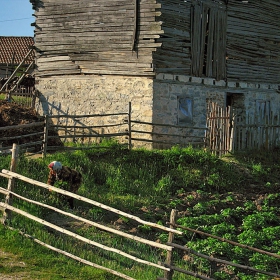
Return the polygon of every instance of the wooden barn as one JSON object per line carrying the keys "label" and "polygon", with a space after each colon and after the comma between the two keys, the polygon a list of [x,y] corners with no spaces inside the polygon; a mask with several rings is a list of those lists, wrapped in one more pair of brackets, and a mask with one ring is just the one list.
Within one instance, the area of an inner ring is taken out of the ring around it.
{"label": "wooden barn", "polygon": [[[141,128],[155,133],[150,135],[153,140],[165,140],[174,143],[178,140],[170,140],[159,133],[181,135],[184,143],[199,143],[207,133],[208,144],[220,142],[223,137],[233,138],[233,126],[237,132],[234,147],[246,148],[254,145],[254,139],[260,139],[258,145],[279,145],[279,128],[264,132],[263,127],[279,126],[280,76],[280,2],[276,0],[114,0],[107,1],[99,0],[45,0],[30,0],[35,11],[36,87],[40,94],[39,106],[43,114],[58,113],[84,114],[125,111],[130,101],[132,105],[132,118],[147,123],[174,125],[162,127],[155,125]],[[258,126],[261,136],[252,131],[248,131],[254,126]],[[227,126],[227,131],[221,138],[220,129]],[[273,134],[273,139],[267,136]],[[158,143],[155,147],[161,147]]]}

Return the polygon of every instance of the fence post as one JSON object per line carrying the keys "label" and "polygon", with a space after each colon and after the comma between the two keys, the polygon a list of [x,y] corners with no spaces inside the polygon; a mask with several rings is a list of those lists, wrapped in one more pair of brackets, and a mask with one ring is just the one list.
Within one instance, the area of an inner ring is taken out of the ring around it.
{"label": "fence post", "polygon": [[32,88],[28,87],[28,88],[28,93],[32,96],[31,107],[34,108],[35,108],[37,93],[36,95],[36,91],[33,86]]}
{"label": "fence post", "polygon": [[128,146],[128,147],[130,151],[132,147],[131,138],[131,102],[129,102],[128,118],[128,143],[129,141]]}
{"label": "fence post", "polygon": [[[173,209],[172,209],[170,217],[170,228],[175,228],[171,225],[176,223],[177,210]],[[169,266],[173,265],[172,264],[172,250],[167,252],[166,260],[166,264]],[[164,278],[168,280],[172,280],[172,278],[174,271],[172,270],[168,271],[165,271],[164,274]],[[174,238],[174,234],[173,232],[169,232],[168,241],[168,243],[172,243]]]}
{"label": "fence post", "polygon": [[[13,144],[12,151],[12,157],[10,167],[10,171],[15,172],[18,158],[18,146],[15,144]],[[6,224],[8,219],[11,219],[11,211],[7,209],[4,209],[3,218],[3,224]],[[13,178],[9,178],[8,182],[7,191],[13,191],[15,178],[11,177]],[[5,203],[9,205],[12,205],[12,195],[9,193],[8,192],[5,199]]]}
{"label": "fence post", "polygon": [[49,120],[49,116],[47,115],[45,115],[45,118],[44,133],[43,146],[42,157],[45,158],[47,150],[48,133]]}

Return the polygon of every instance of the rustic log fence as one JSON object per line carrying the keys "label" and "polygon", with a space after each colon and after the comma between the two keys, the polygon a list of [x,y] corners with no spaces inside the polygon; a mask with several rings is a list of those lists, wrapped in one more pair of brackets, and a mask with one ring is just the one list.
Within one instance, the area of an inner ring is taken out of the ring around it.
{"label": "rustic log fence", "polygon": [[[14,143],[12,151],[11,170],[2,170],[1,176],[8,179],[8,184],[7,189],[0,187],[0,193],[6,195],[5,202],[0,202],[0,206],[4,209],[2,223],[7,225],[7,220],[12,218],[11,213],[13,212],[28,218],[36,222],[46,226],[75,239],[107,251],[118,254],[124,257],[149,266],[155,267],[166,272],[170,269],[161,264],[155,263],[138,258],[130,254],[114,248],[106,246],[77,234],[49,222],[13,206],[12,198],[16,197],[21,200],[40,206],[72,218],[105,231],[127,238],[134,241],[143,243],[163,251],[171,251],[172,247],[123,232],[97,223],[92,221],[67,212],[47,204],[30,199],[18,194],[14,188],[15,179],[17,179],[25,182],[48,190],[54,192],[72,197],[78,200],[112,212],[147,226],[152,227],[157,229],[182,235],[182,232],[175,229],[172,229],[158,224],[145,221],[138,217],[84,197],[72,193],[23,176],[14,172],[16,168],[18,155],[18,147]],[[107,271],[124,279],[135,279],[124,274],[91,262],[54,247],[39,240],[34,238],[36,242],[53,250],[84,263]]]}
{"label": "rustic log fence", "polygon": [[[206,127],[198,127],[182,126],[160,123],[156,123],[133,120],[131,112],[131,103],[129,103],[129,108],[127,112],[101,114],[81,115],[46,115],[44,122],[35,122],[28,124],[14,126],[0,127],[0,143],[4,143],[11,140],[27,150],[32,150],[32,147],[37,147],[36,153],[41,153],[44,157],[48,151],[90,149],[94,146],[90,144],[101,142],[104,139],[116,139],[122,144],[130,149],[134,146],[140,147],[146,144],[150,145],[154,148],[169,148],[175,145],[184,147],[190,145],[197,147],[204,147],[216,155],[221,156],[225,153],[245,150],[264,149],[272,149],[280,145],[280,114],[271,111],[267,112],[265,118],[259,118],[258,123],[248,115],[246,118],[246,122],[240,117],[234,115],[231,108],[223,108],[214,103],[208,104],[208,111]],[[31,133],[26,133],[27,128],[38,127],[38,131]],[[38,138],[24,143],[19,143],[25,138]],[[89,119],[98,120],[95,125],[89,125]],[[79,144],[75,146],[64,145],[66,142]],[[7,131],[7,136],[1,137],[1,131]],[[14,130],[20,130],[20,134],[10,133]],[[5,149],[10,148],[9,146],[5,145]],[[55,132],[50,134],[50,131]],[[38,152],[38,145],[40,148]]]}
{"label": "rustic log fence", "polygon": [[[0,142],[14,142],[21,146],[21,150],[25,149],[32,151],[32,146],[37,148],[36,153],[41,153],[44,157],[48,151],[54,151],[88,149],[92,149],[94,145],[91,144],[100,142],[104,139],[117,139],[119,143],[131,150],[134,144],[138,146],[140,141],[144,146],[145,143],[152,144],[160,144],[165,148],[174,145],[188,146],[193,144],[203,146],[204,140],[204,135],[205,127],[188,127],[139,121],[132,119],[131,108],[131,103],[129,103],[129,110],[125,112],[101,114],[75,115],[44,115],[44,122],[34,122],[29,124],[1,127],[0,132],[11,136],[0,137]],[[162,128],[172,129],[176,131],[181,131],[181,133],[162,133]],[[190,132],[195,130],[202,131],[201,136],[192,136]],[[27,133],[29,128],[37,128],[35,132]],[[78,144],[74,146],[64,145],[66,142]],[[22,139],[32,139],[36,138],[36,140],[24,141]],[[12,147],[6,145],[5,150]],[[97,123],[92,126],[87,123]],[[16,135],[16,131],[20,131],[20,134]],[[50,131],[55,132],[50,135]],[[161,141],[156,139],[161,137]],[[40,149],[38,151],[38,145],[40,145]],[[144,135],[142,138],[138,135]],[[93,120],[90,122],[89,119]]]}
{"label": "rustic log fence", "polygon": [[[52,150],[71,149],[77,149],[73,147],[51,146],[48,145],[48,140],[52,138],[59,138],[63,142],[71,142],[81,144],[90,144],[98,142],[105,138],[123,138],[128,136],[127,130],[127,126],[122,118],[114,121],[108,120],[108,117],[115,117],[115,118],[127,116],[127,112],[125,113],[99,114],[81,115],[46,115],[45,118],[44,144],[43,148],[44,152]],[[83,120],[87,121],[92,118],[103,118],[102,124],[94,125],[85,125]],[[58,135],[52,136],[49,135],[49,130],[52,129],[56,131]],[[109,132],[113,128],[118,128],[118,132]],[[70,119],[71,123],[68,123]],[[108,132],[104,132],[105,129]]]}
{"label": "rustic log fence", "polygon": [[0,91],[1,94],[5,94],[5,100],[9,102],[13,102],[25,108],[33,108],[35,107],[36,97],[37,97],[35,88],[33,87],[27,87],[17,86],[13,91],[9,90],[4,90]]}
{"label": "rustic log fence", "polygon": [[[28,152],[29,150],[34,151],[34,147],[42,147],[44,132],[42,128],[44,127],[44,122],[34,122],[32,123],[19,125],[0,127],[0,135],[4,134],[9,136],[0,137],[0,154],[7,154],[11,153],[12,146],[5,143],[9,143],[13,142],[22,144],[18,144],[21,152]],[[30,133],[30,129],[34,131],[38,129],[38,131]],[[29,139],[37,139],[35,140],[31,140]],[[34,153],[30,153],[31,156]],[[20,131],[20,133],[17,132]]]}
{"label": "rustic log fence", "polygon": [[[169,236],[171,236],[166,244],[182,251],[186,252],[190,255],[194,255],[207,260],[213,265],[222,264],[234,267],[245,270],[250,272],[264,274],[262,275],[267,275],[272,277],[280,277],[280,274],[273,272],[264,271],[256,268],[247,266],[232,262],[210,256],[197,252],[186,246],[182,246],[172,242],[174,234],[169,232]],[[171,219],[169,225],[173,228],[181,229],[183,230],[192,232],[199,235],[213,238],[222,242],[225,242],[238,247],[247,249],[265,255],[267,255],[276,259],[280,259],[280,255],[246,245],[242,244],[223,238],[201,231],[197,230],[184,226],[179,225],[174,222],[174,219]],[[169,258],[165,265],[171,269],[171,271],[175,271],[190,275],[200,279],[208,279],[215,280],[193,272],[184,270],[184,269],[172,266],[172,260],[173,259]],[[172,277],[158,278],[157,280],[161,279],[162,280],[172,280]],[[168,252],[169,253],[172,257],[172,252]],[[167,275],[171,275],[169,271]],[[212,273],[210,272],[210,278]],[[279,279],[275,278],[273,279]]]}
{"label": "rustic log fence", "polygon": [[234,124],[235,124],[234,129],[233,136],[235,140],[232,149],[235,150],[258,149],[258,150],[263,149],[269,150],[280,146],[280,112],[275,112],[271,110],[271,111],[266,112],[266,115],[262,115],[262,112],[260,112],[261,117],[255,118],[247,114],[246,120],[246,124],[242,117],[239,116],[235,117]]}
{"label": "rustic log fence", "polygon": [[[116,253],[123,257],[148,266],[157,268],[164,273],[164,277],[157,277],[157,280],[172,280],[174,276],[174,272],[185,274],[200,279],[214,280],[210,271],[209,275],[203,275],[172,264],[174,263],[173,255],[175,249],[180,250],[207,260],[212,264],[223,264],[256,273],[267,275],[274,277],[280,277],[280,274],[273,272],[269,272],[220,259],[202,254],[180,244],[174,243],[175,235],[183,236],[183,231],[188,231],[216,239],[222,242],[226,242],[232,245],[244,248],[279,259],[280,255],[269,252],[238,243],[197,230],[186,227],[176,224],[177,210],[172,210],[170,217],[169,228],[158,224],[146,221],[138,217],[87,198],[46,184],[21,175],[15,172],[16,170],[19,152],[19,147],[14,143],[12,150],[12,157],[10,166],[10,170],[3,169],[0,176],[8,179],[7,189],[0,187],[0,193],[5,196],[5,202],[0,202],[3,213],[2,223],[7,226],[8,220],[12,220],[12,212],[16,213],[36,222],[77,240],[106,251]],[[163,244],[120,231],[81,217],[72,212],[70,213],[55,207],[49,205],[23,196],[17,193],[15,187],[15,181],[16,179],[53,192],[72,197],[76,199],[133,220],[141,224],[167,232],[169,234],[167,243]],[[165,263],[159,262],[151,262],[137,257],[118,249],[104,245],[52,223],[35,216],[14,206],[13,205],[13,197],[23,201],[37,205],[74,219],[107,232],[141,243],[160,250],[158,253],[166,252],[166,259]],[[118,271],[97,264],[65,251],[46,243],[27,233],[20,232],[25,236],[32,239],[35,242],[54,251],[85,264],[96,268],[101,269],[125,279],[133,280],[133,278]]]}
{"label": "rustic log fence", "polygon": [[280,112],[277,108],[273,110],[261,103],[256,110],[255,116],[248,114],[245,116],[236,115],[233,108],[229,106],[228,107],[220,106],[216,103],[212,102],[208,102],[207,107],[207,128],[205,138],[205,146],[213,153],[220,156],[229,152],[249,150],[262,150],[260,149],[270,150],[280,145]]}

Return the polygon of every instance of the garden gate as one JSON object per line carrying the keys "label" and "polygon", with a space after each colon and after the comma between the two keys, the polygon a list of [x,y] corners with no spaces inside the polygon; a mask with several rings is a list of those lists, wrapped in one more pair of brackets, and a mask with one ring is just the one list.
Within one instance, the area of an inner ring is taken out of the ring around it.
{"label": "garden gate", "polygon": [[207,127],[205,141],[205,147],[209,149],[212,152],[220,156],[220,155],[225,154],[232,150],[233,136],[233,125],[232,120],[231,107],[222,107],[215,103],[211,101],[207,103],[207,119],[206,123]]}

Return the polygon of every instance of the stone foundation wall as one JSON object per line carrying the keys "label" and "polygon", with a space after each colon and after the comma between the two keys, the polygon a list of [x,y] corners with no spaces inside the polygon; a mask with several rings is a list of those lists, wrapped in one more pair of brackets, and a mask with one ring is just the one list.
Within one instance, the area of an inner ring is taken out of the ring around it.
{"label": "stone foundation wall", "polygon": [[[178,98],[183,97],[191,99],[193,103],[193,115],[192,122],[186,125],[191,125],[193,129],[179,129],[163,128],[161,131],[165,133],[171,133],[180,135],[185,137],[178,138],[182,144],[190,143],[199,145],[205,134],[206,123],[207,111],[207,101],[210,100],[217,103],[221,106],[226,106],[227,102],[227,95],[231,96],[232,100],[231,106],[235,114],[239,116],[239,120],[246,124],[250,115],[250,119],[259,117],[259,113],[256,103],[261,100],[270,103],[269,109],[277,114],[280,100],[279,84],[259,84],[218,81],[208,78],[199,78],[180,75],[162,74],[158,74],[154,84],[154,106],[153,123],[159,123],[178,124]],[[168,141],[169,137],[155,136],[153,140],[164,140]],[[162,148],[164,145],[157,144],[157,147]]]}
{"label": "stone foundation wall", "polygon": [[[245,122],[248,115],[257,115],[256,104],[257,100],[270,101],[270,109],[277,110],[280,99],[280,95],[278,91],[278,85],[250,84],[218,81],[193,77],[164,74],[159,74],[155,79],[144,77],[106,76],[68,76],[36,79],[36,88],[40,94],[39,101],[36,106],[41,114],[62,115],[67,114],[74,115],[120,113],[128,112],[128,106],[130,101],[132,106],[132,120],[158,124],[172,125],[174,127],[132,123],[132,130],[150,132],[150,134],[133,133],[133,138],[142,138],[157,142],[153,144],[148,142],[134,141],[132,146],[137,147],[141,146],[157,148],[165,148],[169,146],[160,142],[168,142],[185,145],[190,143],[200,146],[205,134],[207,111],[207,101],[211,100],[223,106],[226,106],[227,95],[233,96],[232,105]],[[192,103],[192,118],[190,122],[183,125],[179,123],[179,112],[178,101],[181,97],[190,99]],[[107,123],[123,123],[124,116],[109,116],[107,120],[95,118],[85,118],[80,121],[84,126],[95,125],[103,125]],[[122,132],[128,127],[126,126],[103,129],[100,133],[107,133]],[[160,134],[171,134],[174,136],[160,135]]]}
{"label": "stone foundation wall", "polygon": [[[46,78],[38,78],[36,81],[36,88],[39,93],[39,98],[36,107],[40,114],[59,115],[80,115],[103,114],[107,114],[128,113],[129,107],[129,102],[131,102],[133,120],[148,122],[152,122],[153,82],[151,78],[142,77],[100,76],[92,76],[69,76]],[[79,125],[89,126],[96,125],[101,126],[105,124],[114,124],[123,123],[124,118],[127,119],[127,116],[114,116],[103,117],[85,118],[79,119]],[[98,133],[115,133],[124,132],[129,126],[123,125],[101,129],[93,129]],[[143,125],[141,129],[149,131],[151,127]],[[60,122],[66,122],[70,125],[71,121],[61,118]],[[121,142],[128,141],[123,138]],[[133,125],[136,130],[138,125]],[[75,123],[74,119],[71,123]]]}

